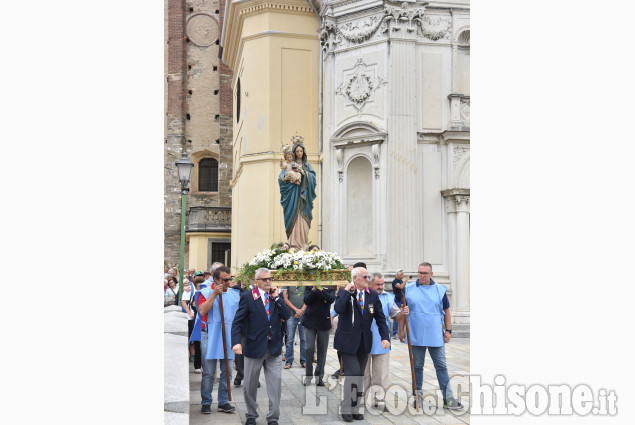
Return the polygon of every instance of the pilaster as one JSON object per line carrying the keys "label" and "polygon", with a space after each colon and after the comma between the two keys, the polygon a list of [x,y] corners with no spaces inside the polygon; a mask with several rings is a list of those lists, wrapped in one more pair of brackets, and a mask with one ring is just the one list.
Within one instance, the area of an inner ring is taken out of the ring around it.
{"label": "pilaster", "polygon": [[454,290],[454,294],[453,322],[459,324],[469,324],[470,310],[470,278],[469,247],[470,243],[469,239],[470,189],[448,189],[441,192],[446,201],[448,214],[452,216],[451,221],[455,223],[455,239],[450,241],[450,245],[455,244],[455,255],[450,259],[452,264],[451,270],[455,275],[450,277],[453,283]]}

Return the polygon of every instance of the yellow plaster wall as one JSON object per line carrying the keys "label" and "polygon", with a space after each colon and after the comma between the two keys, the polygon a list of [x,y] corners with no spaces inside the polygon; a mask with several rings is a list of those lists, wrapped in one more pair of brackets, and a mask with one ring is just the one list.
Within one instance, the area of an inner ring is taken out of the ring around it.
{"label": "yellow plaster wall", "polygon": [[196,233],[190,233],[186,234],[186,238],[189,242],[189,256],[187,268],[193,268],[198,271],[206,270],[209,266],[207,263],[208,243],[208,239],[212,238],[215,239],[231,239],[231,233],[214,233],[198,232]]}
{"label": "yellow plaster wall", "polygon": [[[317,175],[318,169],[318,99],[319,43],[317,34],[319,23],[315,14],[284,9],[265,8],[260,11],[241,14],[237,4],[227,17],[227,23],[224,58],[234,72],[234,108],[236,108],[236,84],[239,77],[241,85],[241,106],[240,121],[234,124],[234,169],[232,195],[232,266],[240,266],[261,250],[270,247],[273,242],[287,241],[277,179],[280,172],[281,144],[290,143],[291,136],[300,135],[304,137],[309,160]],[[313,219],[308,239],[317,244],[319,200],[315,199],[313,207]],[[301,0],[274,0],[273,3],[293,4],[306,9],[307,3]],[[241,40],[232,39],[233,34]]]}

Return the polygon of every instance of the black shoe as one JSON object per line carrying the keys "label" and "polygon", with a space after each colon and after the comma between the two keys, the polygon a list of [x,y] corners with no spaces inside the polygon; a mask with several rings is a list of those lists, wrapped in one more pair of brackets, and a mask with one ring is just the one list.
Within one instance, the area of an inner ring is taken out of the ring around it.
{"label": "black shoe", "polygon": [[319,386],[325,386],[325,385],[322,378],[318,378],[316,385]]}
{"label": "black shoe", "polygon": [[245,423],[245,425],[256,425],[256,419],[254,418],[248,418]]}
{"label": "black shoe", "polygon": [[202,405],[201,408],[201,413],[204,414],[211,414],[211,409],[210,405]]}
{"label": "black shoe", "polygon": [[268,425],[278,425],[278,422],[274,420],[270,421],[269,420]]}
{"label": "black shoe", "polygon": [[304,381],[304,385],[306,386],[310,385],[312,381],[312,377],[309,376],[305,376]]}
{"label": "black shoe", "polygon": [[364,415],[362,414],[353,414],[352,417],[353,419],[358,420],[364,420]]}
{"label": "black shoe", "polygon": [[341,414],[342,419],[347,422],[352,422],[353,420],[353,415],[349,414]]}
{"label": "black shoe", "polygon": [[339,370],[337,370],[330,376],[335,379],[339,379],[339,374],[340,374]]}
{"label": "black shoe", "polygon": [[238,387],[241,386],[242,380],[238,378],[235,378],[234,381],[234,386]]}
{"label": "black shoe", "polygon": [[230,404],[229,403],[225,403],[221,405],[218,405],[218,411],[226,413],[232,413],[236,411],[236,408]]}
{"label": "black shoe", "polygon": [[259,381],[257,387],[258,388],[262,387],[261,386],[261,384]]}

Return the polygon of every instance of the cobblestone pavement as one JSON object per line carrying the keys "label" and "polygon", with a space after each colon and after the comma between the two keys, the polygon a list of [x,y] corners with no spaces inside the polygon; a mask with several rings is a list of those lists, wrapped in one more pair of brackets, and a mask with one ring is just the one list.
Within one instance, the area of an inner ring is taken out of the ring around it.
{"label": "cobblestone pavement", "polygon": [[[438,385],[431,359],[427,353],[424,369],[424,401],[418,413],[411,407],[406,407],[406,396],[411,394],[410,364],[407,345],[393,339],[390,357],[390,374],[388,387],[395,385],[405,388],[397,395],[388,388],[388,404],[403,412],[395,415],[387,412],[373,414],[367,409],[363,410],[364,420],[350,423],[356,425],[381,424],[469,424],[469,395],[467,395],[469,388],[469,338],[454,338],[446,346],[446,358],[453,391],[458,399],[457,385],[461,384],[461,390],[464,394],[460,400],[464,406],[465,412],[436,408],[434,404],[438,393]],[[302,425],[315,424],[328,425],[344,423],[339,414],[341,384],[325,376],[325,387],[316,387],[314,378],[312,385],[306,387],[302,385],[304,371],[299,364],[299,338],[296,332],[296,342],[294,346],[294,362],[291,368],[282,370],[282,389],[279,425]],[[212,411],[211,415],[200,414],[201,405],[200,389],[201,375],[194,373],[193,365],[190,361],[190,424],[221,424],[225,425],[244,424],[246,409],[243,394],[244,386],[234,387],[232,378],[232,404],[237,407],[237,413],[229,414],[216,411],[217,384],[214,384]],[[266,425],[266,416],[268,409],[268,403],[264,373],[261,372],[261,386],[258,390],[257,401],[259,406],[257,424]],[[330,338],[325,369],[327,375],[339,368],[337,354],[333,347],[333,331]],[[319,410],[323,413],[308,413],[312,409]],[[317,407],[316,396],[322,400]],[[217,377],[221,373],[217,367]],[[393,400],[397,398],[397,405]],[[412,405],[412,399],[408,402]]]}

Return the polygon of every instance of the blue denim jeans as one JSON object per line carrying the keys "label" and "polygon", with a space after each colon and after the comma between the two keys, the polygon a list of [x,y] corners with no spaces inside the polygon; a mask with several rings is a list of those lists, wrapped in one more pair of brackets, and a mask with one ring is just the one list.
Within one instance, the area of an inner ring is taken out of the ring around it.
{"label": "blue denim jeans", "polygon": [[[398,321],[395,319],[393,319],[392,333],[393,335],[397,335],[398,333]],[[399,307],[401,307],[402,303],[403,302],[399,302],[395,301],[395,304]]]}
{"label": "blue denim jeans", "polygon": [[412,346],[413,357],[415,376],[415,380],[417,388],[417,394],[421,392],[423,377],[423,371],[426,349],[428,349],[433,362],[436,373],[439,386],[443,395],[444,400],[453,396],[452,390],[449,384],[449,376],[446,364],[445,351],[445,346],[437,347]]}
{"label": "blue denim jeans", "polygon": [[[223,359],[206,359],[208,338],[208,332],[201,332],[201,351],[203,371],[201,385],[201,405],[212,405],[213,379],[213,375],[218,361],[220,364],[220,375],[218,379],[218,383],[219,387],[218,392],[218,406],[229,402],[228,395],[226,372],[225,367],[225,363]],[[228,359],[229,376],[231,380],[233,359]]]}
{"label": "blue denim jeans", "polygon": [[297,328],[299,332],[300,344],[300,364],[306,364],[305,351],[305,333],[304,326],[300,323],[300,319],[298,319],[293,316],[286,320],[287,328],[287,336],[286,351],[285,355],[286,359],[286,364],[293,364],[294,348],[294,340],[296,328]]}

